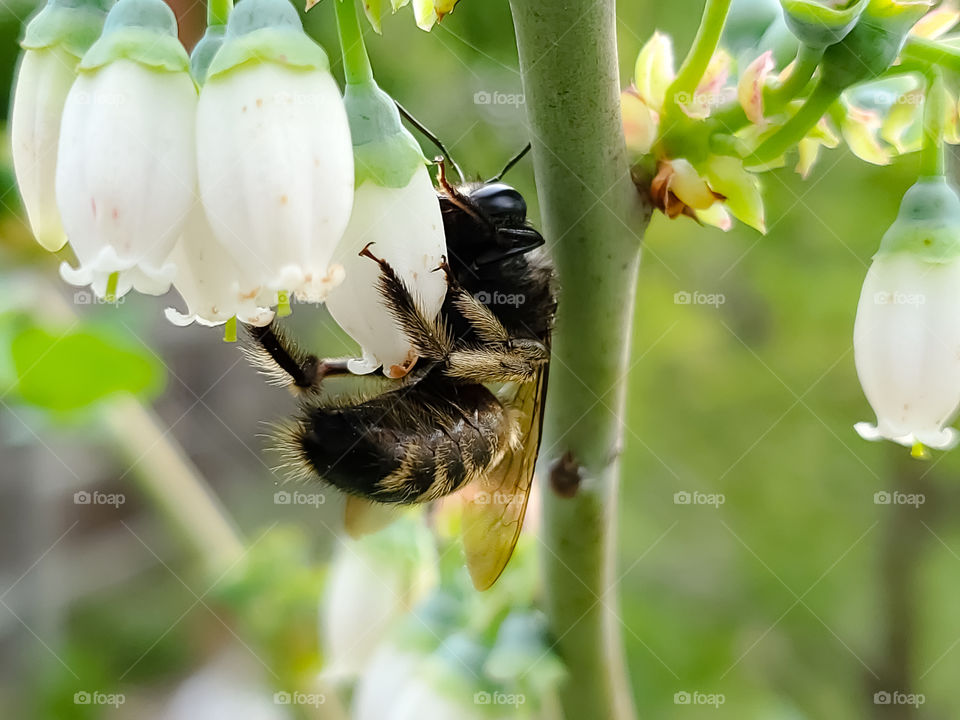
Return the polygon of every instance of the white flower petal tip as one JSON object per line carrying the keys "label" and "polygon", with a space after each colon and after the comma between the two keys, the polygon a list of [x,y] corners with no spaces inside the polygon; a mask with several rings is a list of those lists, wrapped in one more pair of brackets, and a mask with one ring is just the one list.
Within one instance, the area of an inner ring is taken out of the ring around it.
{"label": "white flower petal tip", "polygon": [[865,422],[855,424],[854,428],[862,439],[873,442],[888,440],[909,448],[913,457],[924,458],[930,457],[925,448],[930,448],[942,451],[946,451],[955,447],[960,441],[960,433],[953,428],[945,428],[941,430],[923,431],[915,434],[899,435],[882,431],[878,426]]}
{"label": "white flower petal tip", "polygon": [[117,287],[115,293],[115,298],[120,298],[132,289],[144,294],[161,295],[169,291],[177,269],[172,263],[165,263],[158,268],[143,263],[139,264],[121,259],[112,246],[107,246],[100,251],[91,263],[74,268],[64,261],[60,266],[59,270],[62,279],[69,284],[81,287],[89,285],[98,298],[105,299],[109,278],[114,272],[118,273]]}

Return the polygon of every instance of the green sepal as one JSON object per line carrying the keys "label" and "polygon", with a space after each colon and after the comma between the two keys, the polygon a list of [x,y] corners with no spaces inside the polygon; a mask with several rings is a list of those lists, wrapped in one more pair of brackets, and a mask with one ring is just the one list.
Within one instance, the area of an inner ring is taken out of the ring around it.
{"label": "green sepal", "polygon": [[194,47],[190,57],[190,67],[191,73],[197,85],[201,86],[205,83],[210,66],[225,41],[226,25],[208,25],[204,34]]}
{"label": "green sepal", "polygon": [[101,34],[108,11],[113,0],[48,0],[47,4],[41,9],[27,25],[21,47],[30,50],[37,50],[60,45],[76,57],[81,58]]}
{"label": "green sepal", "polygon": [[850,0],[842,7],[833,7],[818,0],[781,0],[785,20],[789,28],[802,43],[813,48],[825,48],[842,40],[854,27],[870,0]]}
{"label": "green sepal", "polygon": [[920,178],[904,195],[896,220],[884,235],[875,258],[901,252],[908,253],[926,262],[940,264],[953,261],[960,257],[960,198],[952,185],[944,177]]}
{"label": "green sepal", "polygon": [[356,188],[368,180],[381,187],[400,188],[407,186],[416,171],[426,160],[418,143],[402,124],[398,109],[390,96],[378,87],[374,81],[362,83],[347,83],[344,97],[354,149]]}
{"label": "green sepal", "polygon": [[821,64],[821,85],[839,91],[856,83],[876,77],[888,69],[898,56],[910,29],[929,9],[930,3],[925,0],[871,0],[853,28],[842,41],[827,48]]}
{"label": "green sepal", "polygon": [[178,39],[176,18],[169,6],[162,0],[120,0],[108,13],[101,36],[83,57],[79,67],[80,71],[92,71],[119,59],[126,59],[154,69],[176,72],[189,70],[189,59],[186,51]]}
{"label": "green sepal", "polygon": [[298,12],[288,0],[244,0],[235,7],[228,20],[225,41],[210,65],[207,74],[207,81],[249,63],[270,62],[301,70],[329,70],[329,60],[324,50],[305,34]]}

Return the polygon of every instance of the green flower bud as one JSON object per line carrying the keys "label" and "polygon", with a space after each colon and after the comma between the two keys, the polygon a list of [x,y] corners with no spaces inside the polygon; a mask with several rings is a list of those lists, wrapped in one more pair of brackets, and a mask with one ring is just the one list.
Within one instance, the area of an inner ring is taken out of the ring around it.
{"label": "green flower bud", "polygon": [[119,59],[127,59],[151,68],[175,72],[189,69],[189,58],[179,39],[176,19],[168,5],[157,0],[126,0],[114,7],[108,15],[101,36],[84,56],[79,67],[81,71],[91,71]]}
{"label": "green flower bud", "polygon": [[839,92],[852,84],[876,77],[888,68],[898,56],[909,30],[931,6],[929,0],[870,0],[853,29],[841,41],[827,48],[821,66],[822,77],[821,85]]}
{"label": "green flower bud", "polygon": [[790,29],[803,44],[815,48],[824,48],[840,41],[853,29],[866,7],[869,0],[848,0],[843,3],[825,3],[820,0],[781,0],[785,20]]}
{"label": "green flower bud", "polygon": [[944,177],[922,178],[905,193],[896,220],[883,237],[877,256],[906,252],[928,263],[948,263],[960,257],[960,200],[956,191]]}

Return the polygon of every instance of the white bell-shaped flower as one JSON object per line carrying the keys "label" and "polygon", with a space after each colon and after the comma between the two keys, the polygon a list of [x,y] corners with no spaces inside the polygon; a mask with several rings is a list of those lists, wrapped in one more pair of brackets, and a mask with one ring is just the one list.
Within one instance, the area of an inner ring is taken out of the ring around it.
{"label": "white bell-shaped flower", "polygon": [[354,187],[353,162],[348,122],[338,87],[328,69],[328,60],[322,49],[306,36],[295,8],[286,0],[243,0],[230,15],[224,43],[209,68],[200,99],[197,120],[197,148],[201,197],[214,233],[255,285],[273,292],[292,291],[302,300],[321,302],[331,288],[343,279],[343,269],[330,263],[350,216]]}
{"label": "white bell-shaped flower", "polygon": [[385,376],[396,378],[404,376],[417,358],[415,351],[394,320],[377,288],[380,266],[369,258],[358,255],[371,242],[371,251],[386,261],[413,291],[422,311],[429,317],[437,316],[446,294],[447,286],[444,274],[436,271],[446,251],[444,231],[438,200],[426,167],[422,163],[417,166],[408,184],[400,188],[384,187],[371,180],[364,182],[356,191],[353,214],[345,235],[337,249],[335,260],[345,268],[345,281],[331,292],[326,304],[331,314],[344,330],[363,347],[363,358],[349,361],[350,371],[359,374],[371,373],[382,366]]}
{"label": "white bell-shaped flower", "polygon": [[883,438],[923,451],[921,445],[944,450],[957,444],[958,432],[949,426],[960,408],[960,198],[944,178],[923,178],[905,193],[897,219],[886,234],[868,272],[860,298],[854,332],[855,361],[861,385],[878,418],[875,426],[862,422],[855,427],[861,436],[872,441]]}
{"label": "white bell-shaped flower", "polygon": [[322,645],[326,659],[325,676],[334,681],[347,680],[356,676],[366,665],[392,626],[436,584],[436,560],[432,538],[428,530],[414,518],[404,517],[379,533],[356,540],[344,540],[338,549],[331,567],[326,593],[321,609]]}
{"label": "white bell-shaped flower", "polygon": [[197,199],[181,236],[169,258],[176,268],[173,285],[187,305],[187,313],[181,313],[173,308],[166,308],[165,315],[170,322],[181,327],[196,322],[201,325],[213,326],[225,323],[235,316],[239,321],[256,326],[268,325],[275,313],[268,307],[275,299],[242,292],[240,287],[249,287],[253,284],[244,278],[238,266],[213,234],[201,203]]}
{"label": "white bell-shaped flower", "polygon": [[378,290],[379,265],[359,252],[372,243],[371,252],[388,263],[413,294],[425,316],[434,318],[439,312],[447,291],[446,276],[438,269],[447,250],[439,202],[418,144],[402,125],[395,102],[375,84],[364,46],[354,3],[337,2],[337,10],[346,79],[345,100],[353,142],[356,174],[356,190],[352,216],[334,259],[346,272],[345,281],[331,292],[327,300],[328,310],[341,327],[362,346],[362,358],[349,361],[349,369],[356,374],[370,373],[381,367],[387,377],[398,378],[406,374],[417,359],[416,351],[400,329]]}
{"label": "white bell-shaped flower", "polygon": [[79,67],[80,73],[67,98],[63,112],[56,177],[57,201],[68,239],[81,265],[76,270],[64,262],[60,275],[73,285],[91,285],[97,296],[106,296],[112,275],[117,298],[132,288],[144,293],[161,294],[168,289],[174,273],[173,266],[165,262],[180,234],[195,197],[196,177],[194,128],[197,98],[186,52],[177,39],[176,18],[163,0],[122,0],[109,12],[102,37],[86,53]]}
{"label": "white bell-shaped flower", "polygon": [[38,242],[48,251],[58,251],[67,241],[56,204],[55,179],[61,118],[67,95],[77,75],[77,67],[82,56],[100,33],[107,12],[100,0],[51,0],[29,24],[21,45],[24,49],[17,74],[11,112],[11,139],[13,164],[24,207],[32,231]]}

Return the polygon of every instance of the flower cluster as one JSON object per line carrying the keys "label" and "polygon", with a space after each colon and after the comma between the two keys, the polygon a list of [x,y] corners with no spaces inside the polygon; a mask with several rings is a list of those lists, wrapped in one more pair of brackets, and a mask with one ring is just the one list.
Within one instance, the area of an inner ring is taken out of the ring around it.
{"label": "flower cluster", "polygon": [[417,356],[384,308],[375,283],[379,266],[358,254],[371,241],[418,297],[426,314],[437,314],[446,291],[444,274],[435,272],[446,249],[439,206],[419,145],[402,126],[393,101],[372,80],[353,3],[336,0],[340,30],[352,35],[344,44],[347,79],[345,98],[331,74],[325,51],[306,35],[296,10],[285,0],[245,0],[220,24],[212,23],[190,58],[178,39],[176,18],[163,0],[119,0],[108,12],[99,0],[53,0],[28,26],[14,104],[12,133],[15,167],[29,220],[39,243],[54,252],[68,242],[77,264],[62,263],[61,276],[72,285],[90,286],[97,297],[115,300],[131,290],[159,296],[175,286],[187,310],[166,310],[173,324],[227,325],[229,335],[237,320],[262,327],[290,297],[313,303],[329,301],[331,313],[362,347],[362,358],[352,364],[353,371],[403,376]]}
{"label": "flower cluster", "polygon": [[[785,165],[788,153],[797,150],[796,171],[805,177],[811,172],[821,148],[836,148],[842,140],[857,157],[875,164],[887,164],[894,155],[920,149],[919,127],[925,83],[917,68],[905,63],[895,64],[907,37],[931,39],[945,35],[960,18],[960,14],[950,6],[931,10],[927,0],[863,0],[831,4],[816,0],[784,0],[773,18],[747,39],[728,33],[708,55],[696,67],[696,52],[676,70],[670,37],[658,32],[644,45],[637,59],[633,81],[622,94],[622,113],[625,137],[638,189],[671,219],[683,215],[727,230],[733,217],[764,233],[765,225],[759,173]],[[788,37],[796,58],[779,69],[770,36]],[[949,143],[960,140],[957,124],[957,105],[955,97],[946,109],[945,138]],[[732,16],[727,26],[740,26]]]}
{"label": "flower cluster", "polygon": [[[855,430],[867,440],[888,439],[912,448],[914,456],[924,456],[927,448],[953,448],[960,435],[948,426],[960,410],[960,226],[960,196],[944,176],[943,143],[960,143],[957,86],[941,79],[941,67],[955,76],[960,66],[959,36],[947,35],[960,19],[960,11],[948,2],[933,10],[928,0],[784,0],[772,2],[769,16],[756,11],[764,3],[740,5],[764,19],[753,23],[725,16],[725,2],[709,3],[693,49],[679,68],[675,68],[671,38],[656,32],[639,53],[632,84],[621,94],[624,132],[636,188],[670,219],[682,215],[728,230],[732,216],[763,232],[765,224],[758,174],[785,165],[787,157],[796,150],[796,170],[805,177],[810,173],[822,148],[836,148],[842,141],[859,159],[882,166],[899,154],[921,151],[921,179],[905,194],[897,220],[885,235],[863,285],[854,332],[856,367],[865,393],[878,418],[876,424],[859,423]],[[778,69],[777,56],[795,55],[792,61]]]}

